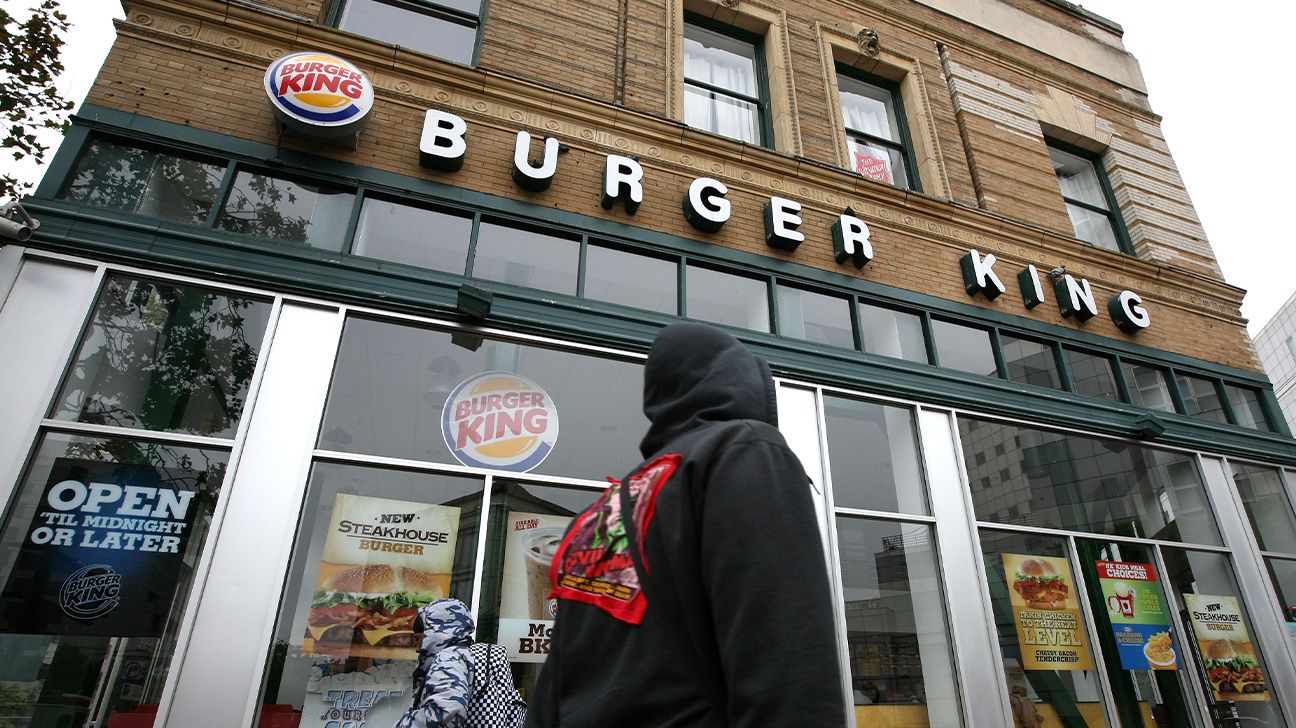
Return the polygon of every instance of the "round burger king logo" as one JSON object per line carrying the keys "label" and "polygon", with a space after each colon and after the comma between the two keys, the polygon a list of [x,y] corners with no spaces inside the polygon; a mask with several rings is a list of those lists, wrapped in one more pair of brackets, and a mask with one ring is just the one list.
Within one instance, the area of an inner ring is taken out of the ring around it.
{"label": "round burger king logo", "polygon": [[314,52],[288,54],[274,62],[265,72],[264,87],[280,119],[295,130],[319,136],[340,136],[358,131],[365,121],[373,103],[373,86],[363,72],[345,60],[329,54]]}
{"label": "round burger king logo", "polygon": [[443,436],[453,456],[464,465],[504,469],[516,472],[527,472],[538,466],[554,448],[558,434],[559,422],[557,410],[547,393],[538,385],[522,376],[506,372],[487,372],[462,381],[448,397],[442,413]]}

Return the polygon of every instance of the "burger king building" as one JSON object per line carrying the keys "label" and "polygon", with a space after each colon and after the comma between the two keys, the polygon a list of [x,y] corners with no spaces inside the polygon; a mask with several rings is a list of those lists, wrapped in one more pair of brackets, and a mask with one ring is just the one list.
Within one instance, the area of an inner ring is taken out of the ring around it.
{"label": "burger king building", "polygon": [[[127,0],[114,47],[39,188],[21,204],[40,226],[0,248],[0,383],[8,415],[0,421],[0,720],[28,726],[388,726],[409,700],[412,606],[446,595],[463,599],[479,618],[478,638],[505,644],[524,690],[543,664],[554,611],[545,580],[554,542],[570,519],[638,460],[643,355],[658,329],[683,318],[725,327],[770,362],[778,383],[780,426],[809,473],[837,609],[843,708],[859,726],[1009,726],[1172,726],[1286,725],[1296,719],[1296,448],[1246,334],[1241,291],[1223,280],[1116,24],[1062,0],[907,0],[903,2],[644,0],[598,3],[449,0]],[[760,523],[731,523],[757,540]]]}

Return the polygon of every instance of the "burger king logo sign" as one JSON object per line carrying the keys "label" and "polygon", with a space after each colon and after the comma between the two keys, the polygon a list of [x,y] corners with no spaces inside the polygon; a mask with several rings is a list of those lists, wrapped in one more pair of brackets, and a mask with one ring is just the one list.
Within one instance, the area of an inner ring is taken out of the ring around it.
{"label": "burger king logo sign", "polygon": [[559,423],[557,410],[547,393],[538,385],[522,376],[507,372],[487,372],[462,381],[448,397],[442,413],[442,427],[444,439],[453,456],[464,465],[527,472],[538,466],[553,449],[558,435]]}
{"label": "burger king logo sign", "polygon": [[266,71],[263,84],[279,119],[294,131],[321,138],[334,138],[356,134],[365,123],[373,103],[373,86],[365,74],[352,64],[338,57],[318,52],[304,52],[286,55],[274,62]]}

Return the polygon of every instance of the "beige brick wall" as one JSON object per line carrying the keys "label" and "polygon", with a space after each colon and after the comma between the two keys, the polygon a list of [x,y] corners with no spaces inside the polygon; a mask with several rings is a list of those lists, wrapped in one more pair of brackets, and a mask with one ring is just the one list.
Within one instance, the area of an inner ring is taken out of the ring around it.
{"label": "beige brick wall", "polygon": [[[743,146],[686,128],[667,116],[664,1],[626,0],[625,106],[616,106],[618,2],[597,7],[558,0],[491,4],[481,65],[476,70],[396,51],[383,44],[343,36],[311,24],[260,28],[213,12],[134,2],[89,102],[275,145],[280,138],[258,82],[273,57],[304,48],[331,49],[364,67],[378,87],[373,119],[354,152],[284,137],[282,144],[351,162],[729,247],[1063,326],[1235,366],[1258,369],[1239,312],[1241,292],[1222,283],[1151,113],[1124,100],[1108,84],[1060,64],[1013,68],[1008,62],[1029,52],[995,37],[961,40],[968,27],[919,7],[911,17],[870,5],[849,17],[877,28],[887,53],[911,59],[921,70],[953,202],[905,192],[832,167],[836,158],[816,22],[847,15],[841,6],[826,2],[798,3],[787,17],[803,158]],[[1058,88],[1102,135],[1111,135],[1107,164],[1140,254],[1139,260],[1074,241],[1033,109],[1039,95]],[[1091,281],[1101,302],[1125,287],[1142,294],[1154,320],[1150,329],[1134,337],[1120,333],[1104,313],[1082,326],[1062,318],[1052,300],[1028,313],[1015,286],[1015,273],[1029,263],[1045,270],[1058,264]],[[417,144],[423,111],[432,106],[461,114],[470,125],[468,158],[462,171],[444,175],[417,166]],[[548,192],[533,194],[519,191],[508,176],[514,137],[519,129],[557,136],[573,150],[560,158],[558,178]],[[636,216],[598,206],[603,160],[607,153],[639,154],[647,173],[646,199]],[[702,236],[685,223],[679,205],[690,180],[714,175],[730,186],[735,215],[720,233]],[[830,226],[845,206],[851,205],[872,227],[876,259],[862,271],[832,261]],[[802,202],[806,242],[794,254],[775,251],[764,245],[760,209],[771,194]],[[998,271],[1010,290],[994,302],[966,296],[957,260],[971,248],[999,256]],[[585,45],[576,60],[558,49],[569,34]],[[986,206],[978,211],[974,177]]]}

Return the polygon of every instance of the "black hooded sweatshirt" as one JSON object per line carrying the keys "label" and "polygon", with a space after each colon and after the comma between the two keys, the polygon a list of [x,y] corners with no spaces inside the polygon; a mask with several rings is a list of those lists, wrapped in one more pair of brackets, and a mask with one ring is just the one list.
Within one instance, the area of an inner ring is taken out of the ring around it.
{"label": "black hooded sweatshirt", "polygon": [[703,325],[681,324],[665,328],[654,341],[645,367],[644,410],[651,424],[639,447],[645,459],[621,485],[615,484],[573,522],[553,562],[551,577],[560,602],[549,654],[530,700],[527,728],[836,728],[847,723],[825,560],[806,473],[776,427],[774,386],[767,365],[731,336]]}

